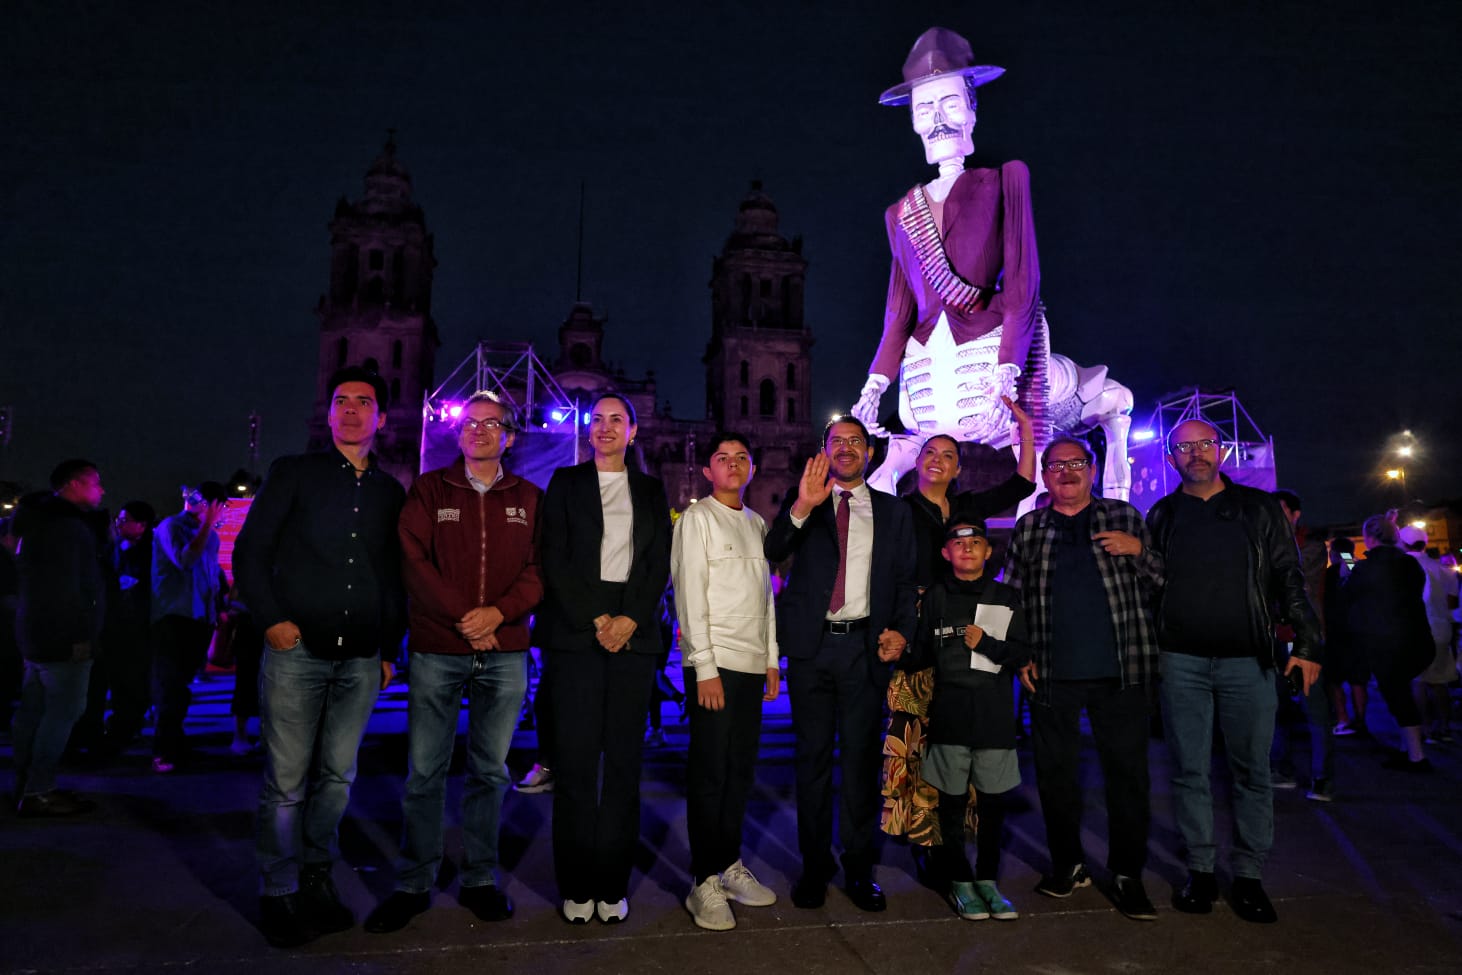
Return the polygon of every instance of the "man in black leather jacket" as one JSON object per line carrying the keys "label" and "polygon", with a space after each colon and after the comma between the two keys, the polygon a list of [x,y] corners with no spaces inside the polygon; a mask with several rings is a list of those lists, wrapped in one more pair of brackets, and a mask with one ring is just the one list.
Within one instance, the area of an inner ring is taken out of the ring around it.
{"label": "man in black leather jacket", "polygon": [[1164,558],[1165,572],[1156,612],[1159,630],[1161,693],[1168,743],[1174,760],[1173,789],[1176,819],[1187,849],[1189,880],[1173,899],[1176,910],[1208,914],[1217,895],[1212,800],[1209,781],[1215,713],[1222,731],[1232,780],[1234,828],[1231,900],[1236,915],[1251,922],[1273,922],[1278,917],[1260,882],[1261,868],[1272,844],[1274,818],[1268,755],[1275,725],[1272,604],[1295,628],[1294,648],[1285,673],[1307,693],[1319,676],[1321,643],[1317,618],[1307,598],[1291,526],[1276,499],[1266,493],[1234,483],[1219,472],[1223,452],[1220,432],[1206,420],[1192,419],[1179,424],[1169,437],[1169,460],[1183,481],[1181,488],[1156,503],[1147,516],[1154,547]]}

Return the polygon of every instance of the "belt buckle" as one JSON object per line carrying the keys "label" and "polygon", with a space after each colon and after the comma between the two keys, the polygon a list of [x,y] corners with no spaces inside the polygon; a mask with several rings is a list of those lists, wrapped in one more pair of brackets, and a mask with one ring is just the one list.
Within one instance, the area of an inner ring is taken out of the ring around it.
{"label": "belt buckle", "polygon": [[830,620],[828,623],[828,629],[830,633],[837,635],[846,635],[852,632],[849,621],[837,620]]}

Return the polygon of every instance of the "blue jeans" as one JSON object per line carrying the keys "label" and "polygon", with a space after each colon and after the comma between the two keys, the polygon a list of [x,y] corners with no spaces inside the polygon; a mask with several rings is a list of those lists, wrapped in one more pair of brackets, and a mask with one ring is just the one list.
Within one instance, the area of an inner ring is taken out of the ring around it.
{"label": "blue jeans", "polygon": [[1264,671],[1255,657],[1212,658],[1165,652],[1160,654],[1163,716],[1174,767],[1172,783],[1176,821],[1187,848],[1187,866],[1193,871],[1214,872],[1216,857],[1211,789],[1212,735],[1215,713],[1223,735],[1232,784],[1234,830],[1232,865],[1234,876],[1258,879],[1272,844],[1274,819],[1269,756],[1274,731],[1275,695],[1273,671]]}
{"label": "blue jeans", "polygon": [[[1310,751],[1309,773],[1311,782],[1322,779],[1333,782],[1335,773],[1332,737],[1330,731],[1333,721],[1328,691],[1323,681],[1316,681],[1308,695],[1300,694],[1299,701],[1306,714]],[[1290,728],[1283,719],[1291,697],[1287,680],[1280,667],[1274,673],[1278,706],[1275,733],[1270,755],[1271,768],[1283,772],[1291,771],[1293,765],[1290,760],[1291,740]],[[1287,652],[1278,657],[1287,661]]]}
{"label": "blue jeans", "polygon": [[17,792],[32,795],[51,791],[55,786],[56,769],[74,725],[86,709],[91,661],[40,662],[25,660],[20,703],[13,720],[13,753],[17,779]]}
{"label": "blue jeans", "polygon": [[379,693],[381,673],[379,657],[329,660],[312,655],[302,643],[281,652],[265,646],[260,676],[260,727],[265,759],[264,779],[260,797],[256,852],[265,897],[296,892],[300,866],[328,866],[337,856],[339,824],[347,806],[361,740]]}
{"label": "blue jeans", "polygon": [[500,813],[510,782],[506,762],[527,686],[526,655],[522,652],[490,652],[446,654],[412,652],[410,659],[408,711],[409,769],[403,806],[403,837],[396,889],[414,893],[430,891],[442,861],[445,792],[464,692],[468,700],[467,765],[463,811],[464,860],[461,881],[462,888],[497,884]]}

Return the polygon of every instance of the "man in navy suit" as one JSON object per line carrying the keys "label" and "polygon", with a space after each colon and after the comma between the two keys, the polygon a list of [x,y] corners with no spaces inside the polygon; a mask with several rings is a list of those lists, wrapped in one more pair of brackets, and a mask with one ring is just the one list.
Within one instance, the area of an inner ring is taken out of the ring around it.
{"label": "man in navy suit", "polygon": [[833,792],[832,781],[834,740],[838,742],[842,777],[839,832],[847,893],[857,907],[871,912],[885,909],[884,895],[872,876],[879,793],[882,705],[892,662],[902,653],[915,629],[915,544],[909,507],[890,495],[869,489],[864,477],[873,452],[866,427],[852,416],[838,416],[824,430],[823,452],[808,460],[796,493],[787,499],[765,538],[765,555],[774,563],[796,556],[776,608],[778,645],[791,662],[787,674],[794,728],[799,847],[804,869],[792,892],[793,904],[804,909],[823,906],[828,881],[838,869],[832,855]]}

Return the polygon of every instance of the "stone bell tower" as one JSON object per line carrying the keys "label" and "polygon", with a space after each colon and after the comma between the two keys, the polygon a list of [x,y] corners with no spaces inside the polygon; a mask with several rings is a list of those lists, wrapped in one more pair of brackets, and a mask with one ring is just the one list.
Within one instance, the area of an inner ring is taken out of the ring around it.
{"label": "stone bell tower", "polygon": [[341,197],[329,226],[332,257],[328,292],[320,298],[316,311],[320,324],[320,347],[315,408],[310,427],[309,450],[324,450],[330,445],[327,414],[331,390],[327,388],[330,375],[342,365],[362,365],[385,378],[390,394],[386,426],[374,445],[384,467],[408,484],[418,469],[424,395],[432,389],[438,333],[431,315],[431,295],[435,256],[421,207],[413,201],[410,174],[397,158],[393,129],[382,150],[365,175],[365,197],[353,202]]}
{"label": "stone bell tower", "polygon": [[808,263],[801,253],[801,237],[789,241],[780,234],[778,210],[756,180],[738,208],[731,234],[713,261],[711,282],[712,332],[703,361],[706,367],[707,413],[716,426],[739,431],[754,439],[759,455],[759,472],[749,491],[749,499],[758,512],[774,513],[783,495],[796,484],[805,456],[814,449],[820,424],[813,423],[809,351],[814,341],[803,315],[804,285]]}

